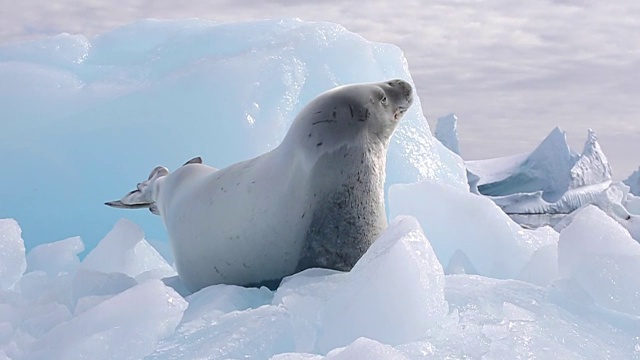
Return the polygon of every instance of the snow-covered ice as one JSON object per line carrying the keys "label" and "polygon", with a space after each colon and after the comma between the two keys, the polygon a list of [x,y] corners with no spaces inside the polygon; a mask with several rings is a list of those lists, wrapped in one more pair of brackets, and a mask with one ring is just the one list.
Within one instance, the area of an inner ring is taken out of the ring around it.
{"label": "snow-covered ice", "polygon": [[[393,46],[371,43],[337,25],[289,20],[223,25],[193,20],[177,21],[143,21],[91,39],[65,34],[37,41],[0,47],[0,81],[0,109],[9,120],[4,143],[0,143],[0,159],[12,172],[0,179],[0,216],[18,218],[0,220],[0,359],[216,359],[239,358],[272,359],[505,359],[528,358],[563,359],[640,359],[640,264],[640,245],[633,238],[640,200],[621,183],[607,184],[589,199],[598,206],[584,206],[557,227],[529,230],[519,227],[491,199],[469,192],[463,160],[430,136],[418,100],[395,134],[388,161],[390,226],[349,273],[313,268],[286,278],[275,291],[218,284],[189,295],[176,276],[166,252],[158,234],[159,220],[146,212],[125,214],[136,220],[117,220],[122,213],[101,206],[155,164],[178,165],[197,154],[221,167],[276,146],[296,110],[317,93],[339,83],[410,77],[401,51]],[[579,189],[606,183],[609,171],[597,145],[586,146],[582,158],[569,150],[561,132],[555,130],[543,158],[558,150],[560,162],[539,167],[535,162],[515,170],[562,168],[565,176],[537,181],[551,191],[546,199],[563,198],[556,184]],[[502,175],[478,172],[478,184],[490,177],[505,179],[531,154],[496,161],[484,170],[502,168]]]}

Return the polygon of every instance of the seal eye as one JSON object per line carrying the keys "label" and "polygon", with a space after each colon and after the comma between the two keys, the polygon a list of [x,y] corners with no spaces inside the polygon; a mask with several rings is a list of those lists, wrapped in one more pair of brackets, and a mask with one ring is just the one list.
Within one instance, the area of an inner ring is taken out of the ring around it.
{"label": "seal eye", "polygon": [[382,104],[385,105],[387,104],[387,97],[383,95],[383,96],[380,101],[381,101]]}

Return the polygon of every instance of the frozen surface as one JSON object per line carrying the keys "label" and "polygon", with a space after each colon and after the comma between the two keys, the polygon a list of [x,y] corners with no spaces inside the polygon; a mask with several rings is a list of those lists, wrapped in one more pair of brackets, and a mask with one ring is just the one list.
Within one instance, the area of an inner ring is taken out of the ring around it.
{"label": "frozen surface", "polygon": [[[174,169],[194,156],[202,156],[207,164],[221,168],[260,154],[275,147],[282,139],[299,109],[321,92],[341,84],[402,78],[412,83],[405,59],[400,49],[392,45],[370,42],[336,24],[285,20],[224,24],[195,20],[165,21],[147,20],[119,28],[91,39],[78,35],[63,34],[32,42],[0,46],[0,116],[3,120],[3,140],[0,144],[0,163],[12,170],[0,178],[0,217],[14,217],[23,225],[26,248],[80,234],[90,251],[118,218],[126,216],[142,226],[150,239],[167,240],[160,220],[144,211],[126,213],[107,208],[102,203],[118,197],[158,164]],[[427,178],[465,187],[464,167],[460,159],[441,152],[432,137],[417,97],[392,137],[387,164],[387,185]]]}

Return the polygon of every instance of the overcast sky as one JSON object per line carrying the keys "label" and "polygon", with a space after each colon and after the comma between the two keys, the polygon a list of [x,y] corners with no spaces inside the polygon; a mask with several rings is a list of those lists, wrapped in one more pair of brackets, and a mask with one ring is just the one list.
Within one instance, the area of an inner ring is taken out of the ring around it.
{"label": "overcast sky", "polygon": [[513,1],[509,0],[368,1],[273,1],[239,0],[218,1],[130,0],[126,2],[91,0],[43,1],[38,0],[4,1],[0,9],[0,44],[43,37],[63,32],[83,34],[89,37],[141,18],[173,19],[194,17],[227,22],[270,18],[297,17],[307,20],[336,22],[372,41],[392,43],[404,50],[427,117],[433,130],[437,117],[452,112],[457,113],[461,153],[466,160],[510,155],[532,150],[556,125],[567,131],[570,145],[580,152],[589,128],[594,130],[611,163],[615,178],[623,179],[640,166],[640,0],[599,1],[593,0]]}

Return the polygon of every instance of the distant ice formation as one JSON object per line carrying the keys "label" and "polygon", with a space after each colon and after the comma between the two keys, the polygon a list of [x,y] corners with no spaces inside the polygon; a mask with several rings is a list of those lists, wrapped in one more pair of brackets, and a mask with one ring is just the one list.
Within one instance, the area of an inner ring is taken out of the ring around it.
{"label": "distant ice formation", "polygon": [[630,191],[633,195],[638,196],[640,196],[640,166],[639,169],[635,171],[625,180],[623,182],[630,187]]}
{"label": "distant ice formation", "polygon": [[456,154],[460,155],[458,135],[457,132],[457,116],[453,113],[439,118],[436,125],[435,136],[444,146]]}

